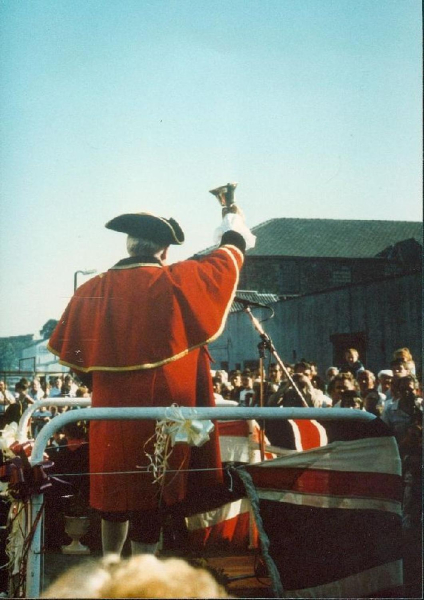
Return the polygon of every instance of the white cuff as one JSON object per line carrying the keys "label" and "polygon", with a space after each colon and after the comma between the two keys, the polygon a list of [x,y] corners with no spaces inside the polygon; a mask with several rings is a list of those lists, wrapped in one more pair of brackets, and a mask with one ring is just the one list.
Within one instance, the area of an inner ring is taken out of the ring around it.
{"label": "white cuff", "polygon": [[256,236],[251,233],[251,232],[240,215],[233,213],[227,213],[223,219],[222,224],[214,231],[214,242],[219,244],[224,233],[228,231],[235,231],[242,235],[246,243],[246,251],[254,247],[256,242]]}

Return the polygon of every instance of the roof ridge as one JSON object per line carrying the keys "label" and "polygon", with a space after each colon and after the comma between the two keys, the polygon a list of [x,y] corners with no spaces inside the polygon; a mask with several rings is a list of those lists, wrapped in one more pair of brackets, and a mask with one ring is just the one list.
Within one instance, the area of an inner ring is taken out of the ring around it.
{"label": "roof ridge", "polygon": [[292,217],[274,217],[276,218],[269,219],[253,227],[252,229],[260,227],[267,225],[272,222],[277,221],[321,221],[325,221],[349,223],[386,223],[409,224],[418,224],[422,225],[423,221],[409,220],[383,219],[355,219],[333,218],[320,218],[322,217],[314,218]]}

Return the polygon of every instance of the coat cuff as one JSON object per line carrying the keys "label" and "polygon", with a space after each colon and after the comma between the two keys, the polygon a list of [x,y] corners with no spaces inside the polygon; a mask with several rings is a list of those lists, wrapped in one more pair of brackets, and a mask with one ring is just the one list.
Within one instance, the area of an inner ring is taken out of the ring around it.
{"label": "coat cuff", "polygon": [[222,236],[221,243],[220,241],[220,246],[227,245],[232,245],[236,247],[244,254],[246,250],[246,242],[243,236],[239,233],[235,231],[231,230],[225,232]]}

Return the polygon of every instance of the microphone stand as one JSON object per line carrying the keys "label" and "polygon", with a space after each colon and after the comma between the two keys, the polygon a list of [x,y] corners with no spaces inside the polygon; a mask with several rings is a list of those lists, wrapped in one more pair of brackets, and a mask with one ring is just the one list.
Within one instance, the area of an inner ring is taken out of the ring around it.
{"label": "microphone stand", "polygon": [[[258,345],[259,355],[260,382],[259,405],[262,409],[264,405],[264,364],[266,344],[262,339]],[[265,435],[264,431],[266,422],[262,421],[259,433],[259,442],[261,462],[265,460]],[[253,315],[249,307],[246,307],[245,310],[252,319],[254,319]]]}
{"label": "microphone stand", "polygon": [[[265,350],[268,350],[272,355],[277,363],[282,369],[288,379],[302,401],[304,407],[308,408],[308,404],[287,369],[282,360],[278,354],[270,336],[265,332],[261,324],[255,316],[252,313],[251,309],[247,306],[245,306],[244,311],[249,317],[254,327],[258,333],[261,339],[260,343],[258,344],[259,354],[260,382],[260,394],[259,403],[260,407],[263,407],[263,362],[265,355]],[[264,422],[262,422],[259,443],[260,441],[260,451],[261,461],[263,461],[265,456]]]}

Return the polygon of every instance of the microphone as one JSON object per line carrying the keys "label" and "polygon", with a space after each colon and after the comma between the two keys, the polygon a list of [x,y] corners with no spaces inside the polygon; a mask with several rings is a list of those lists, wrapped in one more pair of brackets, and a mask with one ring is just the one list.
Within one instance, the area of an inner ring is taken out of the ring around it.
{"label": "microphone", "polygon": [[269,305],[248,300],[235,296],[233,301],[241,304],[245,307],[249,307],[250,306],[259,308],[263,308],[270,309]]}

